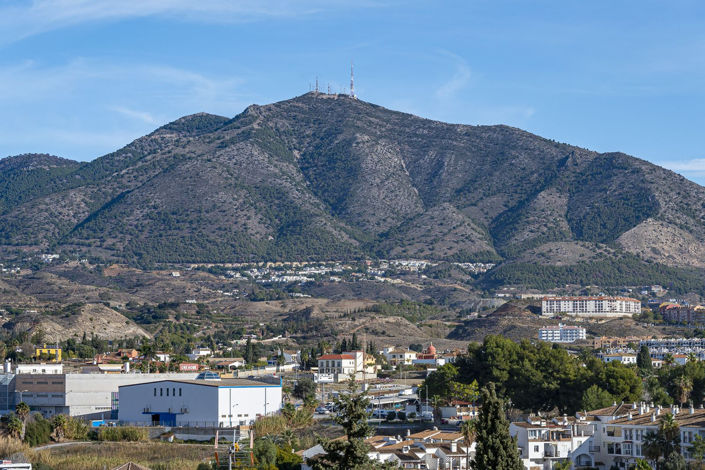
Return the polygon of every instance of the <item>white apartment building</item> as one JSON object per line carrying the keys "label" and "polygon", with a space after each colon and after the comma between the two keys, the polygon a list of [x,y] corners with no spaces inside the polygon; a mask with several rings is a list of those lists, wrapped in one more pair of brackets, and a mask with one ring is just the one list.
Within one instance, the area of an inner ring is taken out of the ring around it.
{"label": "white apartment building", "polygon": [[607,318],[612,317],[631,316],[641,312],[641,302],[635,299],[624,297],[603,297],[546,297],[542,299],[542,315],[547,316],[562,315],[560,314],[588,317],[603,317]]}
{"label": "white apartment building", "polygon": [[551,470],[556,462],[577,458],[576,452],[584,447],[584,443],[593,435],[593,427],[588,423],[564,416],[550,421],[540,418],[531,418],[524,422],[514,422],[510,424],[510,434],[517,439],[517,443],[519,447],[520,457],[525,468],[532,470],[536,469]]}
{"label": "white apartment building", "polygon": [[538,335],[538,339],[542,341],[561,343],[571,343],[580,340],[586,339],[586,329],[582,327],[572,326],[568,326],[561,323],[557,326],[546,326],[539,329]]}
{"label": "white apartment building", "polygon": [[693,408],[681,409],[676,406],[669,408],[654,407],[642,402],[641,404],[622,405],[618,411],[613,411],[611,416],[602,416],[596,422],[596,430],[590,442],[592,451],[593,462],[602,462],[605,467],[598,467],[608,469],[614,465],[618,468],[627,469],[639,459],[644,458],[643,451],[643,444],[645,436],[651,432],[656,432],[661,421],[666,414],[672,414],[680,428],[681,438],[681,451],[686,460],[691,460],[690,445],[697,434],[705,437],[705,409],[697,409]]}
{"label": "white apartment building", "polygon": [[602,354],[601,357],[604,363],[615,362],[619,362],[626,365],[633,364],[637,364],[637,355],[633,354],[625,353],[613,353],[609,354]]}
{"label": "white apartment building", "polygon": [[[210,427],[229,427],[252,424],[258,417],[272,414],[282,410],[282,386],[280,377],[274,384],[263,380],[233,379],[216,379],[214,373],[212,378],[204,378],[193,380],[162,380],[130,385],[120,386],[121,404],[119,410],[119,421],[126,424],[147,425]],[[203,373],[200,377],[209,377]]]}

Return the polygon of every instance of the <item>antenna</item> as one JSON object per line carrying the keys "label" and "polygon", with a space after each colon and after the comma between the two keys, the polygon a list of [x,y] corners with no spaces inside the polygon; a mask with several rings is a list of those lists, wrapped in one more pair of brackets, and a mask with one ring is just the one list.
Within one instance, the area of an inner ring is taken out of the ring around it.
{"label": "antenna", "polygon": [[330,95],[331,93],[331,87],[329,82],[327,89],[328,88],[327,94]]}
{"label": "antenna", "polygon": [[315,88],[315,93],[318,94],[319,90],[319,84],[318,77],[316,77]]}
{"label": "antenna", "polygon": [[356,96],[354,90],[354,70],[353,63],[351,60],[351,70],[350,89],[350,97],[354,99],[356,99]]}

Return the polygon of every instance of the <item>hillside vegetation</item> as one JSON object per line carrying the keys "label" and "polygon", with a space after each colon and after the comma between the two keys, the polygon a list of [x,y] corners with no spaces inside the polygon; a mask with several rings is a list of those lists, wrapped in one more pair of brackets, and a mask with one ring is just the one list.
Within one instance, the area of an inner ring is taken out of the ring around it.
{"label": "hillside vegetation", "polygon": [[[665,169],[620,153],[601,154],[550,140],[507,126],[471,126],[447,124],[393,111],[348,97],[309,93],[293,99],[264,106],[251,106],[233,119],[201,113],[179,119],[113,153],[83,164],[45,155],[26,155],[0,160],[0,248],[6,257],[28,250],[62,252],[145,267],[160,263],[345,259],[369,257],[501,262],[502,266],[485,277],[486,284],[523,283],[541,287],[554,283],[581,282],[599,276],[611,283],[695,283],[705,265],[705,189]],[[587,254],[574,262],[549,257],[527,263],[525,253],[545,253],[544,246],[571,246]]]}

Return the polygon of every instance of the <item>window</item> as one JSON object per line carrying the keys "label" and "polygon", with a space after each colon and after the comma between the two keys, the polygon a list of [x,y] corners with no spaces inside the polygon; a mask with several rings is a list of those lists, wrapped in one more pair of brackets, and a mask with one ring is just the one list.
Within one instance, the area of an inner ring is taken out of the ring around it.
{"label": "window", "polygon": [[182,389],[180,386],[179,391],[179,395],[181,398],[182,394]]}
{"label": "window", "polygon": [[534,452],[539,452],[539,447],[538,445],[534,445]]}
{"label": "window", "polygon": [[166,391],[166,395],[168,398],[169,394],[169,390],[167,386]]}
{"label": "window", "polygon": [[176,389],[175,386],[172,390],[172,396],[176,396]]}
{"label": "window", "polygon": [[157,394],[157,389],[155,386],[154,391],[154,395],[156,398]]}
{"label": "window", "polygon": [[160,397],[163,396],[163,388],[160,388]]}

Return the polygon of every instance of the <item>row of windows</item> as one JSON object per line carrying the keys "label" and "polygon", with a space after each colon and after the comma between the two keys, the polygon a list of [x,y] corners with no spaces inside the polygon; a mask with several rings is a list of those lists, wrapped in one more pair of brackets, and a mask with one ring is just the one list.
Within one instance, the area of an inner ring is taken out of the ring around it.
{"label": "row of windows", "polygon": [[[166,388],[159,387],[159,396],[170,396],[170,388],[166,387]],[[171,396],[177,396],[176,393],[176,387],[171,388]],[[182,396],[182,389],[180,386],[178,389],[178,396]],[[154,391],[154,395],[156,398],[157,394],[157,389],[155,386]],[[166,395],[164,395],[164,391],[166,391]]]}

